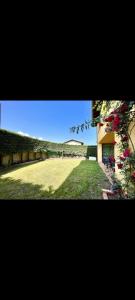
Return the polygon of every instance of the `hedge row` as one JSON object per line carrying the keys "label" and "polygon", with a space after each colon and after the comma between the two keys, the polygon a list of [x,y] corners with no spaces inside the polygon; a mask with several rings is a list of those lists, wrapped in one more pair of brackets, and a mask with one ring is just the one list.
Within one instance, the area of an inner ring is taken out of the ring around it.
{"label": "hedge row", "polygon": [[97,146],[92,146],[76,145],[72,145],[57,143],[50,142],[46,141],[42,141],[28,137],[22,136],[16,133],[10,132],[6,130],[0,129],[0,154],[3,155],[13,153],[29,151],[38,152],[48,152],[50,157],[51,156],[71,155],[80,156],[86,156],[84,157],[91,156],[97,156]]}

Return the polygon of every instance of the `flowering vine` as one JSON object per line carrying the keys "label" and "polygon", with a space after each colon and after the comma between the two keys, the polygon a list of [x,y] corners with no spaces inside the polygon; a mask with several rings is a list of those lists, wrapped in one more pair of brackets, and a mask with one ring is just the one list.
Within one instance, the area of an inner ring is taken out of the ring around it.
{"label": "flowering vine", "polygon": [[[122,100],[120,101],[95,101],[95,107],[97,111],[100,111],[100,115],[96,118],[91,121],[86,121],[82,124],[71,128],[71,131],[77,133],[81,130],[88,129],[97,125],[98,123],[100,128],[106,123],[105,132],[115,132],[120,138],[120,142],[119,147],[121,153],[119,157],[115,160],[114,156],[108,156],[109,164],[114,174],[112,175],[113,180],[113,184],[112,189],[115,193],[119,193],[121,198],[126,198],[130,199],[134,198],[135,194],[135,146],[133,140],[132,142],[131,133],[135,125],[135,110],[133,110],[133,106],[135,106],[135,101],[130,101]],[[115,175],[115,168],[116,164],[125,181],[120,183],[117,179]],[[129,126],[133,121],[133,125],[129,133]],[[132,149],[129,148],[129,141],[132,146]],[[110,112],[110,107],[113,107],[113,110]],[[113,143],[115,146],[116,142],[114,139]],[[109,115],[106,114],[109,110]]]}
{"label": "flowering vine", "polygon": [[[107,122],[106,126],[106,130],[108,133],[108,127],[110,132],[111,131],[116,132],[116,134],[120,137],[120,141],[121,141],[119,146],[121,153],[121,154],[117,159],[116,163],[119,170],[122,170],[119,172],[123,175],[124,181],[124,183],[118,184],[118,187],[117,192],[119,192],[121,196],[128,198],[134,198],[135,194],[135,148],[134,143],[131,138],[131,136],[129,132],[129,124],[133,121],[133,125],[132,130],[135,126],[135,111],[131,109],[135,103],[135,101],[130,102],[126,101],[119,101],[119,107],[111,111],[109,115],[103,118],[104,122]],[[117,178],[113,177],[114,181],[115,189],[116,187],[116,179]],[[129,142],[131,143],[132,147],[132,152],[129,146]],[[116,144],[115,140],[112,144]]]}

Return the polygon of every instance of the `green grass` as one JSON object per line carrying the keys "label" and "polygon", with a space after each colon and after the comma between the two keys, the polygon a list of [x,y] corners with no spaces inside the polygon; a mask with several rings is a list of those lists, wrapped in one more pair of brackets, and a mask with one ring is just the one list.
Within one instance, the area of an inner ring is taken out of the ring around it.
{"label": "green grass", "polygon": [[13,166],[6,170],[0,172],[0,199],[101,199],[102,195],[101,188],[109,188],[110,186],[109,182],[105,175],[99,166],[97,162],[87,160],[83,161],[74,159],[55,159],[53,160],[49,160],[38,162],[34,164],[23,165],[17,166]]}

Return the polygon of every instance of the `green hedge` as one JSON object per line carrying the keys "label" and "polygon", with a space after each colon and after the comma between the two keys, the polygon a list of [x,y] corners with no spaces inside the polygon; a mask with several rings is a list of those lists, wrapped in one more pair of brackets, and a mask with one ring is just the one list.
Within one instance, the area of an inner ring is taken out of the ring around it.
{"label": "green hedge", "polygon": [[40,148],[41,150],[43,146],[42,144],[42,141],[40,141],[36,139],[31,138],[19,135],[19,134],[7,131],[7,130],[0,129],[0,153],[3,154],[15,153],[20,152],[29,151],[40,152]]}
{"label": "green hedge", "polygon": [[62,151],[64,156],[86,156],[84,157],[93,156],[97,156],[97,146],[74,145],[63,144],[59,143],[55,143],[46,141],[42,141],[28,137],[22,136],[16,133],[7,131],[8,130],[0,129],[0,153],[1,155],[13,153],[29,151],[38,152],[48,152],[48,156],[51,157],[59,157],[62,155]]}

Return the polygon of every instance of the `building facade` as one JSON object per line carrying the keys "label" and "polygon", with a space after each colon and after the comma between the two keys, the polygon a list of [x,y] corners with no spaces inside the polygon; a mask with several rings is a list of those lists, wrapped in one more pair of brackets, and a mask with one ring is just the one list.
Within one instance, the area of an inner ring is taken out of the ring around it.
{"label": "building facade", "polygon": [[64,142],[64,144],[75,145],[83,145],[85,143],[72,139],[71,140]]}
{"label": "building facade", "polygon": [[[121,101],[117,100],[113,101],[107,101],[103,100],[99,111],[97,111],[94,107],[96,101],[93,101],[93,119],[95,118],[99,118],[99,122],[96,122],[95,126],[97,127],[97,160],[99,163],[103,162],[104,157],[107,157],[111,155],[114,156],[115,160],[115,173],[118,179],[120,180],[124,179],[123,178],[121,174],[121,170],[118,167],[117,163],[120,156],[122,154],[120,148],[121,139],[117,133],[117,132],[110,130],[109,125],[106,121],[105,123],[104,120],[105,116],[108,116],[111,112],[119,107]],[[135,118],[134,121],[130,122],[128,128],[128,134],[130,134],[129,144],[128,145],[131,152],[133,152],[135,148]],[[132,111],[135,111],[135,105],[133,105]]]}

